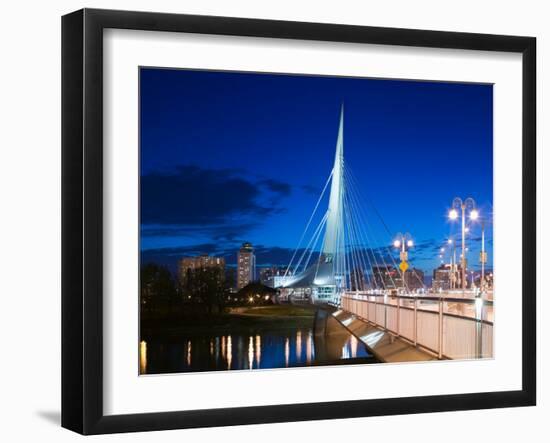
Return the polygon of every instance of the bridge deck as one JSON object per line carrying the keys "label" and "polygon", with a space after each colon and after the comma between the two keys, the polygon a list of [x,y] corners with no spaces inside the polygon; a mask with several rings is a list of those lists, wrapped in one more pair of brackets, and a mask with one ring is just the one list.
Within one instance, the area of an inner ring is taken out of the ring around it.
{"label": "bridge deck", "polygon": [[333,313],[333,317],[361,341],[377,359],[383,362],[400,362],[423,361],[437,360],[436,356],[392,335],[392,334],[366,322],[345,311],[340,310]]}

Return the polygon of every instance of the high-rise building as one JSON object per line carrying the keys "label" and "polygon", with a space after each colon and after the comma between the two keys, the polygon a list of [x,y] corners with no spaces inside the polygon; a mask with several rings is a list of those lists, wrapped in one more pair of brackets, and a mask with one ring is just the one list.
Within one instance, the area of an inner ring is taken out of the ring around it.
{"label": "high-rise building", "polygon": [[372,270],[373,284],[376,289],[394,289],[402,287],[402,283],[401,272],[395,267],[391,265],[378,265],[376,266],[372,266]]}
{"label": "high-rise building", "polygon": [[415,268],[410,268],[405,273],[405,284],[408,290],[411,291],[424,288],[424,273],[422,270]]}
{"label": "high-rise building", "polygon": [[238,253],[237,262],[237,288],[240,289],[246,286],[251,282],[255,280],[255,276],[256,266],[254,250],[251,243],[245,242],[240,249]]}
{"label": "high-rise building", "polygon": [[[455,265],[455,272],[452,272],[452,268],[451,264],[441,264],[438,268],[434,269],[433,272],[432,289],[435,291],[446,291],[452,289],[458,289],[462,288],[461,279],[461,269],[462,269],[460,265]],[[468,280],[468,272],[466,274],[466,288],[472,285]],[[466,267],[466,272],[468,269]]]}
{"label": "high-rise building", "polygon": [[[376,289],[398,289],[403,287],[403,274],[401,270],[391,265],[372,266],[373,284]],[[407,291],[413,291],[424,287],[424,272],[416,268],[412,268],[405,271],[404,277],[405,279],[405,287]]]}
{"label": "high-rise building", "polygon": [[220,278],[224,278],[225,266],[225,259],[221,257],[210,256],[205,254],[195,257],[185,257],[179,260],[178,265],[178,277],[181,284],[184,286],[190,273],[200,269],[215,268],[220,268]]}
{"label": "high-rise building", "polygon": [[437,292],[441,290],[446,291],[451,288],[451,264],[441,264],[439,267],[433,270],[432,289]]}

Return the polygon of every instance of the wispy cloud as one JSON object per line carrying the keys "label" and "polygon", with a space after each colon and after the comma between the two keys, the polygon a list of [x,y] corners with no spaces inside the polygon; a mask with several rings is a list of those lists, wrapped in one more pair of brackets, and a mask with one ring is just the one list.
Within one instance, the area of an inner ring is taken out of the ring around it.
{"label": "wispy cloud", "polygon": [[172,237],[176,236],[195,237],[208,237],[212,239],[231,241],[242,237],[248,232],[258,226],[265,218],[285,211],[280,201],[291,194],[292,188],[289,183],[269,178],[259,178],[251,174],[247,175],[245,171],[233,169],[206,169],[191,165],[177,166],[171,171],[149,173],[141,177],[141,234],[145,237]]}

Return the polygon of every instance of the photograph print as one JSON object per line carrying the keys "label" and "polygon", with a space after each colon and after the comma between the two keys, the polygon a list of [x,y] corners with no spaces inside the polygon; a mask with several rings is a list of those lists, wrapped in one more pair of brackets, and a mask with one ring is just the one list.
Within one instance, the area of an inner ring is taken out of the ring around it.
{"label": "photograph print", "polygon": [[140,67],[139,73],[140,213],[139,375],[296,368],[301,367],[493,359],[494,289],[493,238],[493,84]]}

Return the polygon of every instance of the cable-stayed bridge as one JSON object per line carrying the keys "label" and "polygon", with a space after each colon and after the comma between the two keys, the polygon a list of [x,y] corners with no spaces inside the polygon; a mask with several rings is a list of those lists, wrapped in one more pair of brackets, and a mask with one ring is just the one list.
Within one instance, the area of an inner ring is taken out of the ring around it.
{"label": "cable-stayed bridge", "polygon": [[[362,195],[350,167],[344,161],[344,110],[342,105],[339,124],[333,168],[332,168],[285,273],[283,278],[279,279],[277,286],[281,291],[283,297],[306,298],[315,303],[328,303],[339,306],[342,295],[347,291],[380,291],[398,287],[398,282],[392,278],[390,271],[398,268],[390,248],[384,246],[376,250],[370,246],[376,241],[373,227],[362,206]],[[388,273],[390,284],[372,274],[373,269],[384,270]],[[320,208],[328,190],[328,208],[322,214]],[[401,279],[401,291],[410,292],[407,283]],[[308,237],[308,243],[303,244]],[[385,225],[380,216],[380,221]]]}
{"label": "cable-stayed bridge", "polygon": [[[363,196],[353,173],[344,156],[344,109],[342,104],[333,166],[283,277],[278,279],[275,286],[280,292],[279,300],[308,302],[318,305],[331,306],[338,309],[331,315],[362,341],[384,361],[384,352],[395,357],[401,355],[402,360],[440,358],[473,358],[492,357],[493,304],[492,295],[461,291],[450,291],[435,294],[412,292],[405,276],[408,265],[408,256],[404,248],[401,252],[401,263],[397,264],[390,246],[371,247],[378,244],[372,222],[365,212]],[[392,234],[374,207],[373,212],[382,224],[390,238]],[[426,289],[419,276],[413,273],[412,278],[417,278],[420,287]],[[328,206],[323,213],[322,206],[328,192]],[[402,270],[399,277],[391,277],[396,269]]]}

